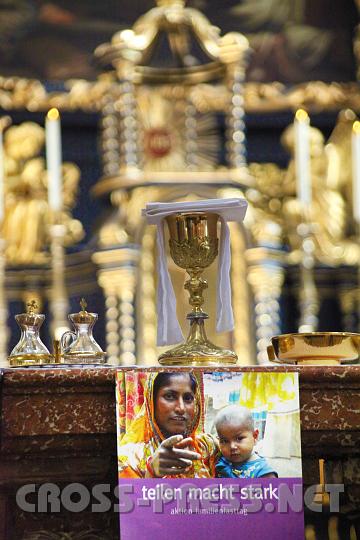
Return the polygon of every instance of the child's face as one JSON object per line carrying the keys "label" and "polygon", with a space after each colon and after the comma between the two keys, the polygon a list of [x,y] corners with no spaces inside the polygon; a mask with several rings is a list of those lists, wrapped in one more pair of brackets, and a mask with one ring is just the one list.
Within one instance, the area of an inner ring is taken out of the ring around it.
{"label": "child's face", "polygon": [[258,430],[252,431],[240,421],[234,421],[230,423],[227,422],[220,424],[217,429],[220,445],[220,449],[224,457],[233,463],[241,463],[247,461],[252,454],[255,443],[258,437]]}

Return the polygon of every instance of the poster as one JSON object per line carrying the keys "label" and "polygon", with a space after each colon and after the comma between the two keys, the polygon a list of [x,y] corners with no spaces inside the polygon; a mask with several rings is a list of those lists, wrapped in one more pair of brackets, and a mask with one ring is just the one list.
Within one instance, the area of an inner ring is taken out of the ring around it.
{"label": "poster", "polygon": [[211,540],[226,536],[237,538],[252,534],[250,538],[273,540],[280,538],[304,539],[298,373],[277,373],[231,369],[226,371],[176,368],[172,369],[141,368],[117,372],[117,410],[120,531],[122,540],[180,538],[184,537]]}

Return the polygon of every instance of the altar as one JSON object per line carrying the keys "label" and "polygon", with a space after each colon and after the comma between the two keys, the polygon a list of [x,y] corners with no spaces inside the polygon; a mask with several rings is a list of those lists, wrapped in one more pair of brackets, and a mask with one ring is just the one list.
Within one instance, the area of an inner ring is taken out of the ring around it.
{"label": "altar", "polygon": [[[54,368],[43,368],[2,369],[1,382],[0,539],[24,540],[67,539],[118,539],[118,515],[112,506],[118,502],[113,495],[111,507],[107,512],[87,512],[75,513],[64,510],[54,512],[24,511],[16,503],[16,491],[25,485],[50,483],[62,488],[72,483],[81,483],[89,489],[96,484],[107,484],[110,492],[116,487],[117,480],[115,397],[114,378],[116,367]],[[309,367],[264,367],[220,368],[226,370],[283,372],[287,370],[300,372],[301,437],[304,489],[313,484],[344,484],[344,494],[340,493],[340,512],[332,514],[326,509],[318,513],[305,509],[307,538],[333,538],[331,531],[338,529],[342,535],[348,534],[352,525],[359,535],[360,523],[358,511],[360,492],[360,366]],[[31,504],[37,502],[30,489],[25,501]],[[319,460],[324,460],[324,468],[319,476]]]}
{"label": "altar", "polygon": [[[272,9],[262,10],[262,2],[207,0],[110,1],[106,2],[17,1],[12,8],[0,5],[0,347],[0,540],[115,540],[119,539],[117,434],[116,371],[182,365],[195,371],[205,364],[219,371],[299,373],[302,465],[305,501],[306,540],[360,540],[360,363],[360,287],[360,45],[359,2],[333,2],[331,13],[316,2],[273,0]],[[86,508],[71,512],[60,497],[74,484],[90,494]],[[326,485],[337,487],[340,510],[332,511]],[[243,200],[244,214],[230,217],[223,207]],[[105,492],[102,509],[93,510],[93,487]],[[180,204],[166,215],[167,225],[153,217],[158,209]],[[184,291],[184,269],[190,274]],[[204,214],[199,218],[199,200]],[[188,313],[188,291],[192,312]]]}

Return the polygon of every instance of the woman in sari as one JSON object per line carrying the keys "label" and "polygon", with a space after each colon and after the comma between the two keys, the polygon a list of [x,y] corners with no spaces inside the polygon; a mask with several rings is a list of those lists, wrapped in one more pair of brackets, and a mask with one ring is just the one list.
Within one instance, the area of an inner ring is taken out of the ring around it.
{"label": "woman in sari", "polygon": [[170,373],[150,373],[145,385],[143,406],[119,444],[119,478],[184,477],[198,478],[215,477],[215,457],[217,453],[217,445],[212,436],[198,431],[201,417],[201,399],[199,387],[196,379],[193,374],[178,372]]}

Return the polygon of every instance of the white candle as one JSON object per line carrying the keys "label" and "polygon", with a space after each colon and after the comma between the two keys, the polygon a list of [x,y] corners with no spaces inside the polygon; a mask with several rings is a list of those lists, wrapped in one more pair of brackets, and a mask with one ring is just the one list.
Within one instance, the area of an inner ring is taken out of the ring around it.
{"label": "white candle", "polygon": [[4,217],[4,197],[5,171],[4,155],[3,134],[3,130],[1,126],[0,127],[0,225],[3,221]]}
{"label": "white candle", "polygon": [[296,175],[297,195],[300,202],[305,207],[311,204],[312,195],[311,184],[310,150],[310,123],[308,114],[304,110],[300,109],[296,112],[294,124],[295,136],[295,159]]}
{"label": "white candle", "polygon": [[54,108],[49,110],[46,119],[46,155],[48,182],[48,200],[50,209],[55,212],[61,211],[62,207],[62,176],[61,169],[62,163],[61,140],[61,131],[59,111]]}
{"label": "white candle", "polygon": [[352,156],[353,178],[353,212],[354,220],[360,225],[360,121],[355,121],[353,125],[352,138]]}

